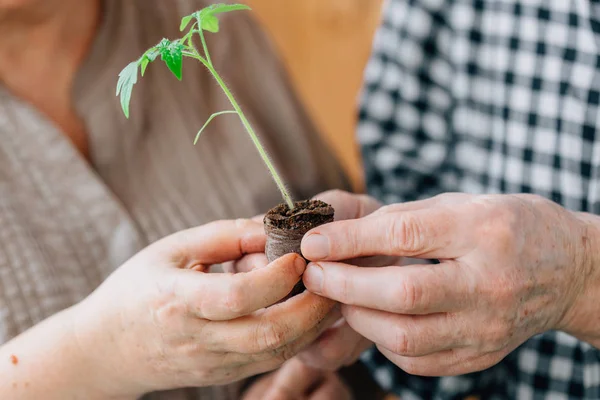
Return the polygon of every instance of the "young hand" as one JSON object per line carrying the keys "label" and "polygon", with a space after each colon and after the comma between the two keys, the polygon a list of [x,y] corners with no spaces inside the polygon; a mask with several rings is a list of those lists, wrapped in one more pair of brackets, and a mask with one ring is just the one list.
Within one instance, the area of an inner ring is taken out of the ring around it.
{"label": "young hand", "polygon": [[113,395],[140,395],[148,392],[181,387],[219,385],[277,368],[314,339],[339,316],[331,312],[334,302],[307,292],[279,304],[271,306],[287,295],[305,270],[305,261],[296,255],[288,255],[260,269],[238,274],[205,273],[211,265],[241,258],[244,254],[262,252],[265,244],[262,224],[245,220],[217,222],[177,233],[153,244],[129,260],[110,277],[87,299],[78,306],[75,329],[81,350],[94,365],[98,383]]}

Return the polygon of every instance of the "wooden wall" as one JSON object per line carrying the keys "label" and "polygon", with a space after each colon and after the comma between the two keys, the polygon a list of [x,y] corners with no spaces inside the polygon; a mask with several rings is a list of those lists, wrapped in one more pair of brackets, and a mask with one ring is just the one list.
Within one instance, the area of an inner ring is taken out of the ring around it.
{"label": "wooden wall", "polygon": [[358,191],[362,188],[362,176],[359,153],[354,140],[357,96],[360,88],[364,66],[369,56],[373,35],[379,21],[382,0],[247,0],[255,15],[262,23],[275,42],[290,72],[295,85],[312,116],[351,177]]}

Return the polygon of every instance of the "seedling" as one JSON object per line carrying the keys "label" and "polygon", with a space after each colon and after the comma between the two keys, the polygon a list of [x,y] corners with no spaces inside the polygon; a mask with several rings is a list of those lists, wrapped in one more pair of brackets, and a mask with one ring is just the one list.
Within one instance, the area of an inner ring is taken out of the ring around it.
{"label": "seedling", "polygon": [[[138,59],[127,65],[119,75],[117,86],[117,96],[119,96],[124,114],[128,119],[130,113],[129,106],[133,89],[138,80],[138,71],[143,77],[149,64],[155,61],[159,56],[176,78],[182,81],[182,61],[184,56],[198,61],[208,69],[228,99],[233,109],[213,113],[197,133],[194,142],[196,144],[202,133],[212,120],[219,116],[227,114],[236,114],[250,137],[277,186],[285,202],[290,209],[294,209],[294,202],[284,183],[243,111],[222,78],[216,70],[212,62],[204,34],[206,32],[217,33],[219,29],[219,20],[217,16],[223,13],[241,10],[251,10],[248,6],[240,4],[214,4],[182,18],[180,27],[180,31],[187,31],[183,37],[173,40],[164,38],[155,46],[149,49]],[[192,41],[197,33],[202,46],[201,53]]]}
{"label": "seedling", "polygon": [[[125,67],[119,75],[117,91],[125,117],[129,118],[129,106],[133,88],[138,80],[138,72],[143,76],[149,64],[157,60],[159,56],[177,79],[182,80],[182,61],[184,57],[195,59],[208,69],[228,99],[233,109],[213,113],[197,133],[194,142],[196,144],[202,133],[213,119],[224,114],[236,114],[250,137],[276,184],[285,202],[273,208],[266,213],[264,220],[265,231],[267,235],[266,254],[270,262],[287,253],[294,252],[301,255],[300,244],[305,233],[317,226],[334,220],[334,209],[324,202],[315,200],[294,202],[281,178],[244,113],[226,84],[213,65],[205,38],[205,32],[215,33],[219,31],[218,15],[223,13],[242,10],[250,10],[248,6],[240,4],[214,4],[181,19],[180,31],[186,31],[183,37],[173,40],[163,39],[155,46],[147,50],[142,56]],[[200,52],[193,42],[197,34],[202,47]],[[292,295],[304,289],[301,280],[292,293]]]}

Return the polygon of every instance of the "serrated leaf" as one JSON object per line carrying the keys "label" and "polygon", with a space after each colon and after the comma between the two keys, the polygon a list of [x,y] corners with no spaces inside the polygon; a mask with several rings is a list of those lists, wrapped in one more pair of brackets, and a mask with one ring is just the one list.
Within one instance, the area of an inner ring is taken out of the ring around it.
{"label": "serrated leaf", "polygon": [[127,65],[121,72],[118,79],[117,86],[116,95],[120,97],[121,106],[126,118],[129,118],[129,106],[131,98],[133,87],[137,82],[138,76],[138,61],[134,61]]}
{"label": "serrated leaf", "polygon": [[174,75],[176,76],[178,80],[182,80],[182,51],[184,46],[177,40],[171,42],[167,39],[163,39],[159,45],[158,49],[161,55],[161,58]]}
{"label": "serrated leaf", "polygon": [[182,18],[180,26],[180,31],[181,31],[185,30],[188,25],[193,18],[194,18],[194,14],[192,14]]}
{"label": "serrated leaf", "polygon": [[219,31],[219,21],[216,15],[222,13],[240,10],[252,10],[249,6],[242,4],[226,4],[221,3],[217,4],[214,4],[203,9],[191,15],[197,19],[199,28],[210,32],[215,33]]}

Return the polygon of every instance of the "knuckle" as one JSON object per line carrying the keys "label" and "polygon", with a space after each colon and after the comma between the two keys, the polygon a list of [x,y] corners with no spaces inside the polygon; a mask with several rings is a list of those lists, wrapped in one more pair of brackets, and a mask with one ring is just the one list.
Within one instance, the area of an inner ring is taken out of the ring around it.
{"label": "knuckle", "polygon": [[398,286],[397,284],[393,297],[394,307],[399,312],[409,312],[418,309],[422,303],[424,294],[421,287],[418,286],[413,282],[409,280],[402,280]]}
{"label": "knuckle", "polygon": [[150,303],[153,311],[153,321],[156,326],[171,326],[183,316],[184,316],[190,312],[186,303],[179,300],[172,291],[164,291],[154,301]]}
{"label": "knuckle", "polygon": [[[338,300],[346,304],[349,298],[350,288],[351,285],[348,278],[342,275],[334,287],[337,292]],[[326,295],[329,293],[325,293],[328,287],[324,283],[323,287],[324,295]]]}
{"label": "knuckle", "polygon": [[274,356],[275,361],[276,360],[278,365],[284,364],[284,363],[293,358],[297,355],[298,351],[294,345],[285,345],[271,351]]}
{"label": "knuckle", "polygon": [[391,350],[396,354],[403,356],[408,356],[414,354],[414,347],[411,339],[408,334],[404,329],[396,327],[393,331],[392,344]]}
{"label": "knuckle", "polygon": [[517,238],[516,231],[515,229],[518,223],[518,215],[513,211],[511,207],[495,206],[491,212],[491,217],[488,224],[484,225],[485,232],[483,237],[487,237],[489,241],[490,245],[494,246],[502,255],[510,252],[514,249]]}
{"label": "knuckle", "polygon": [[417,253],[421,248],[423,243],[421,223],[420,224],[419,219],[412,214],[407,213],[402,215],[397,215],[391,218],[389,226],[389,230],[388,234],[390,239],[392,252],[397,253],[403,253],[410,255]]}
{"label": "knuckle", "polygon": [[244,315],[246,310],[246,300],[244,294],[244,290],[243,285],[241,280],[236,279],[232,284],[230,289],[227,294],[225,302],[225,307],[231,314],[236,315]]}
{"label": "knuckle", "polygon": [[[281,348],[285,342],[286,334],[286,330],[284,329],[278,324],[271,322],[264,322],[259,325],[258,332],[256,337],[259,351],[273,351],[277,350]],[[283,354],[285,353],[285,349],[281,349]]]}

